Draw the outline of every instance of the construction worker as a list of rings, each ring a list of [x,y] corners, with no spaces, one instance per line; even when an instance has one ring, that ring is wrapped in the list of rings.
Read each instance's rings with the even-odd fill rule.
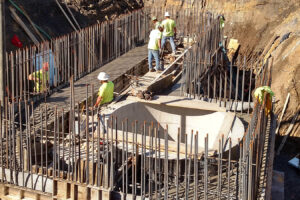
[[[153,18],[152,16],[152,21],[154,25],[154,28],[157,29],[158,29],[158,28],[161,24],[157,19],[155,16]]]
[[[254,95],[256,99],[257,99],[260,104],[261,104],[265,101],[264,100],[265,95],[267,99],[266,100],[266,105],[265,105],[266,107],[265,112],[266,110],[266,115],[269,114],[270,111],[272,107],[272,98],[274,95],[274,93],[269,86],[263,86],[259,87],[255,90]]]
[[[218,17],[220,24],[220,29],[223,29],[225,25],[225,19],[224,15],[219,15]]]
[[[161,41],[163,28],[159,25],[158,24],[158,28],[152,30],[149,37],[148,50],[148,57],[149,71],[151,72],[155,72],[156,69],[157,73],[163,69],[160,69],[160,61],[159,57],[161,46]],[[155,70],[154,70],[152,66],[152,61],[153,57],[154,57],[156,64],[156,65]]]
[[[104,72],[100,72],[98,75],[98,80],[100,80],[101,85],[99,89],[98,96],[97,100],[94,106],[96,108],[100,105],[111,102],[113,99],[114,85],[112,81],[108,81],[109,77],[110,78],[108,74]]]
[[[165,15],[165,20],[163,20],[161,24],[164,30],[163,29],[162,45],[161,45],[163,49],[167,39],[168,41],[169,39],[172,49],[172,55],[175,55],[176,51],[176,47],[175,45],[174,38],[176,38],[176,25],[174,20],[170,19],[170,15],[169,12],[166,12]]]
[[[43,92],[48,89],[47,88],[49,79],[48,70],[49,70],[49,66],[48,62],[44,62],[42,68],[38,71],[34,72],[28,76],[28,80],[34,81],[35,83],[34,91],[37,92]]]

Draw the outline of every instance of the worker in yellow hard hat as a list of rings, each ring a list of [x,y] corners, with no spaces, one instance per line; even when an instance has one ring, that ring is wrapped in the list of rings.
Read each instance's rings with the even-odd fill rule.
[[[270,111],[272,107],[272,98],[274,95],[274,93],[269,86],[263,86],[259,87],[255,90],[254,95],[257,100],[261,105],[264,101],[265,96],[267,99],[266,98],[266,103],[265,107],[266,115],[269,114]]]

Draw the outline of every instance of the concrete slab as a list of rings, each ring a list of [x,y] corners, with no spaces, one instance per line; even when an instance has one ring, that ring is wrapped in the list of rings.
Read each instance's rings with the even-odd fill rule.
[[[97,78],[98,73],[103,71],[109,74],[111,78],[109,79],[113,81],[131,69],[147,57],[147,46],[146,45],[137,47],[118,58],[105,65],[101,67],[97,70],[85,76],[74,83],[75,95],[75,102],[79,102],[83,101],[86,97],[86,84],[93,84],[96,92],[100,86],[99,80]],[[59,92],[53,94],[47,98],[47,102],[53,106],[57,106],[61,108],[68,108],[70,101],[70,87],[66,87]]]

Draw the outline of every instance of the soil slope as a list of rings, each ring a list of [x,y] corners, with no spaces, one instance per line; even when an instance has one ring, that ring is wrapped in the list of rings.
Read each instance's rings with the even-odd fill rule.
[[[33,22],[40,27],[51,37],[57,37],[71,32],[75,30],[71,26],[54,0],[7,0],[5,2],[6,10],[5,8],[6,38],[6,45],[7,51],[18,49],[11,44],[11,38],[16,34],[20,39],[24,46],[32,45],[32,42],[23,30],[15,21],[11,16],[9,6],[13,7],[11,2],[14,3],[26,12]],[[114,18],[120,15],[142,7],[144,5],[138,0],[75,0],[59,0],[66,13],[68,13],[66,6],[68,6],[82,29],[90,25]],[[15,11],[36,37],[41,41],[37,34],[36,35],[26,18],[19,11]],[[67,2],[67,4],[63,3],[63,2]],[[70,13],[69,16],[71,18]]]

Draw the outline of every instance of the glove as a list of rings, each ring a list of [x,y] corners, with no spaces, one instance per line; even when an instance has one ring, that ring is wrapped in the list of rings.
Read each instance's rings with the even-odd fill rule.
[[[162,51],[161,47],[160,49],[159,47],[159,55],[161,55]]]
[[[178,33],[174,33],[174,40],[176,38],[177,34]]]

